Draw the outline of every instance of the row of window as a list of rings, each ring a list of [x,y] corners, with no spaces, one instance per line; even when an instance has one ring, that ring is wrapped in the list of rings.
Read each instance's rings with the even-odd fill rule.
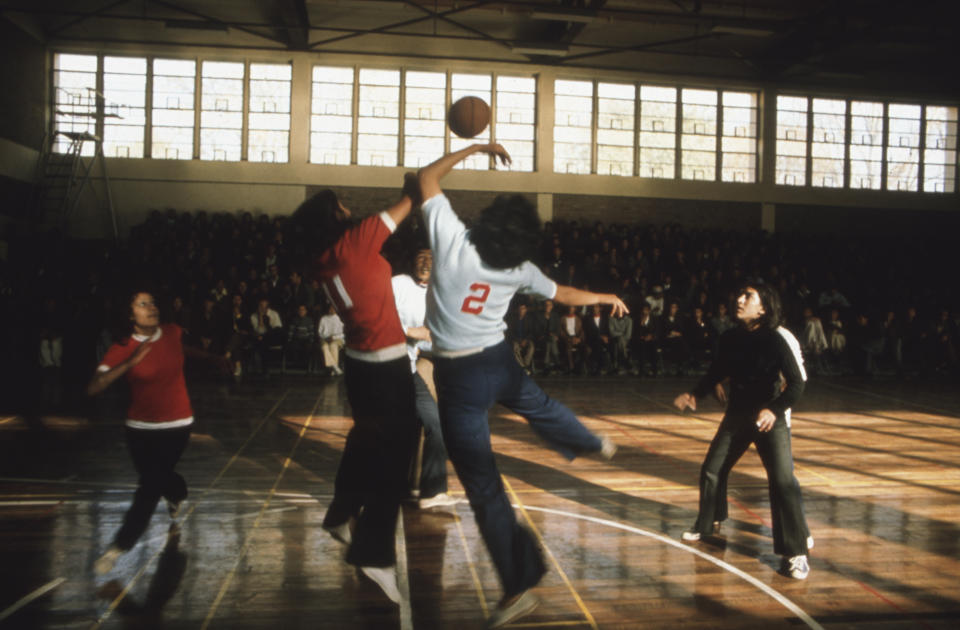
[[[59,54],[55,55],[56,131],[102,133],[105,156],[113,157],[274,162],[289,162],[292,65],[277,64]],[[309,159],[311,163],[419,167],[446,152],[479,140],[503,143],[513,158],[512,171],[535,171],[536,79],[520,76],[316,66],[312,68]],[[758,181],[759,97],[758,92],[698,89],[641,84],[557,79],[554,84],[553,172],[750,183]],[[779,95],[776,103],[775,182],[782,185],[940,192],[955,192],[958,107]],[[466,140],[450,135],[444,120],[449,104],[466,95],[478,96],[491,105],[492,123],[478,138]],[[457,167],[482,170],[494,167],[488,157],[478,154]],[[66,151],[70,141],[60,136],[54,150]]]

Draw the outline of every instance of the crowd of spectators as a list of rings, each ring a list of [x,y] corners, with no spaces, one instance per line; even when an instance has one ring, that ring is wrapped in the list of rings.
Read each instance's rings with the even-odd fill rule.
[[[559,283],[620,295],[632,310],[630,316],[611,319],[601,307],[579,308],[518,298],[506,322],[517,359],[527,370],[579,374],[626,374],[640,377],[699,373],[710,360],[719,334],[735,324],[734,302],[738,288],[747,280],[775,285],[783,299],[786,323],[800,341],[811,373],[923,377],[956,375],[960,302],[956,285],[937,280],[952,263],[948,244],[866,236],[803,236],[682,227],[678,225],[633,225],[556,221],[545,223],[538,264]],[[22,392],[51,404],[77,397],[118,327],[112,314],[126,312],[116,301],[136,282],[151,289],[161,303],[162,316],[185,329],[187,342],[228,358],[237,382],[282,369],[339,375],[342,325],[302,261],[310,258],[288,247],[283,216],[155,211],[119,244],[72,242],[55,233],[23,236],[8,225],[5,258],[0,265],[0,307],[4,320],[5,370]],[[384,252],[397,274],[409,271],[404,264],[423,243],[423,227],[410,220],[389,240]]]

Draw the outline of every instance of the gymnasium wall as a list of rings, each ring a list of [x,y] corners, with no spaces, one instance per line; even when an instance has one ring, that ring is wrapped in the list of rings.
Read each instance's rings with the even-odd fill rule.
[[[44,129],[45,87],[47,79],[45,47],[32,37],[5,19],[0,19],[0,59],[4,60],[0,65],[0,84],[3,88],[0,92],[0,137],[35,150],[40,150]]]

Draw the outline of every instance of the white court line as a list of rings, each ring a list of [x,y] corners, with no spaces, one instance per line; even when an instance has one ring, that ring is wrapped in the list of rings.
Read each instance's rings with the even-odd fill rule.
[[[54,580],[28,594],[0,613],[0,621],[2,621],[23,607],[57,587],[67,580],[62,577]]]
[[[400,630],[414,630],[408,572],[407,551],[405,541],[405,533],[402,506],[398,510],[397,526],[395,530],[396,570],[400,600],[399,606]]]
[[[695,555],[741,578],[766,594],[789,610],[809,627],[815,630],[824,630],[822,626],[802,609],[777,591],[750,575],[732,565],[694,548],[657,533],[641,529],[613,521],[559,510],[523,505],[523,509],[536,511],[583,520],[620,529],[648,537]],[[514,508],[521,509],[518,505],[514,504]]]

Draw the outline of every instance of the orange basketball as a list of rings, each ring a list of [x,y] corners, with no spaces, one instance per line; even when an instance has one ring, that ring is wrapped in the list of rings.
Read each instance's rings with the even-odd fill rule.
[[[487,103],[479,97],[473,96],[466,96],[456,101],[450,108],[448,115],[448,124],[452,132],[463,138],[471,138],[481,133],[488,125],[490,121],[490,109]]]

